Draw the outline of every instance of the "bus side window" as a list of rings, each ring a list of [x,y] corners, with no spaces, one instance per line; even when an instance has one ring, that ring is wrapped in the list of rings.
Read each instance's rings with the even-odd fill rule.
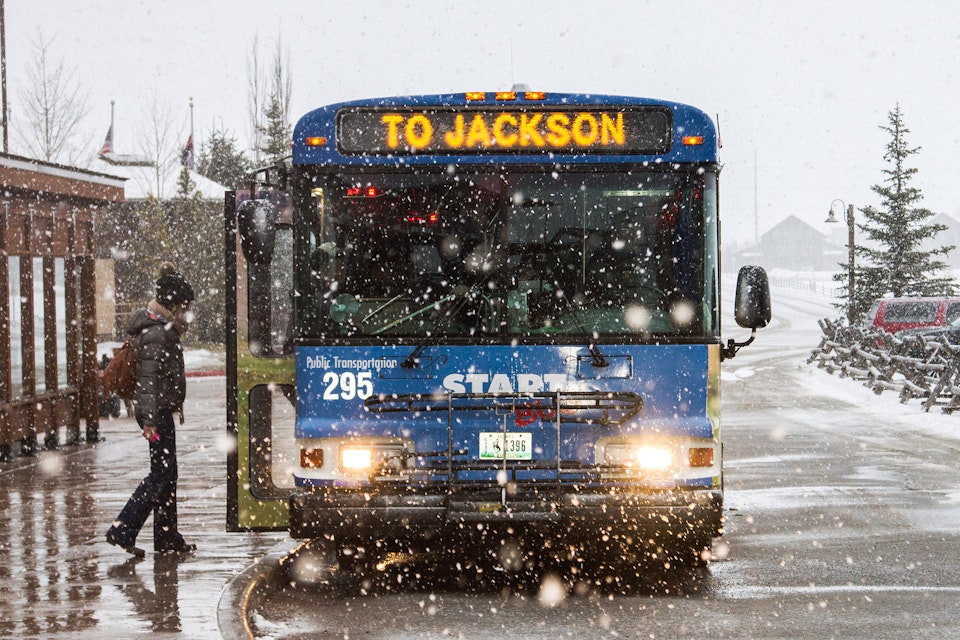
[[[293,248],[292,229],[288,227],[278,227],[276,233],[275,248],[270,264],[247,263],[247,285],[248,345],[252,354],[263,357],[292,354],[293,322]]]
[[[293,272],[293,230],[289,227],[279,227],[277,233],[274,259],[271,264],[271,313],[273,320],[271,331],[271,350],[273,355],[287,355],[293,353]]]

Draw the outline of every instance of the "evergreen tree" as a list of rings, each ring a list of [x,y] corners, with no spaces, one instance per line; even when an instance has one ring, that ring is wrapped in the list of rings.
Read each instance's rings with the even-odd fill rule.
[[[287,114],[280,102],[280,98],[276,95],[272,95],[269,100],[267,108],[265,112],[266,124],[262,129],[262,136],[263,145],[260,149],[262,156],[268,164],[275,164],[281,161],[290,154],[290,149],[292,137],[292,128],[287,119]]]
[[[955,247],[943,246],[930,250],[922,250],[921,243],[947,229],[945,225],[930,223],[934,213],[918,205],[923,197],[921,191],[910,184],[918,169],[906,166],[908,159],[919,151],[921,147],[910,147],[905,139],[910,130],[904,124],[899,104],[888,115],[888,125],[879,127],[891,136],[883,156],[889,167],[883,170],[885,177],[882,183],[871,187],[881,200],[881,207],[868,206],[860,209],[864,222],[856,224],[864,241],[857,242],[854,249],[856,258],[854,291],[850,293],[844,285],[841,295],[848,301],[842,307],[848,310],[852,304],[854,322],[861,320],[874,300],[888,294],[895,296],[934,296],[953,295],[955,287],[952,278],[939,275],[948,265],[940,258]],[[834,275],[834,281],[847,284],[847,265],[840,264],[845,270]]]
[[[277,164],[290,155],[290,151],[292,139],[292,126],[289,121],[289,112],[292,89],[289,73],[283,62],[279,42],[275,53],[270,94],[267,99],[263,115],[265,122],[259,126],[261,145],[257,150],[259,156],[268,164]]]
[[[223,130],[211,132],[206,141],[202,144],[197,165],[197,172],[209,179],[230,189],[240,189],[244,187],[244,179],[248,172],[253,168],[251,163],[237,146],[236,139]]]
[[[178,179],[176,196],[162,201],[151,194],[143,201],[130,201],[101,209],[95,221],[98,255],[115,259],[116,296],[119,318],[118,337],[123,338],[123,326],[132,311],[146,305],[154,295],[154,287],[162,261],[172,261],[194,287],[196,300],[193,306],[194,320],[185,338],[186,343],[224,343],[223,205],[221,200],[206,200],[197,188],[189,170],[182,166]]]
[[[104,257],[111,257],[115,259],[116,300],[122,311],[123,323],[130,311],[146,305],[154,294],[154,283],[159,274],[159,268],[173,245],[173,236],[168,226],[166,212],[161,201],[152,195],[142,201],[124,203],[101,209],[97,217],[96,230],[97,243],[104,249]]]
[[[171,234],[177,241],[166,255],[166,259],[172,260],[194,288],[196,299],[192,308],[194,316],[190,331],[185,338],[189,342],[194,341],[224,343],[223,239],[222,203],[205,200],[193,181],[188,170],[185,166],[179,175],[177,196],[167,203],[167,224]]]
[[[190,170],[187,166],[183,166],[178,176],[177,187],[177,197],[181,199],[186,199],[191,197],[197,191],[197,187],[190,174]]]

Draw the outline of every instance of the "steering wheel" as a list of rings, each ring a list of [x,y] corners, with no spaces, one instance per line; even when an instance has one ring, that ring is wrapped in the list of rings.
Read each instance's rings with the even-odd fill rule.
[[[668,299],[667,293],[654,285],[641,284],[634,289],[635,293],[634,298],[646,301],[650,296],[651,293],[655,299],[657,308],[663,308]],[[645,291],[648,295],[644,295]]]

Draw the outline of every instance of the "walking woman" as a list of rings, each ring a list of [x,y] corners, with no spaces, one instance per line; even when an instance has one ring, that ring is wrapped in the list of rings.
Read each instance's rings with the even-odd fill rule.
[[[196,546],[185,542],[178,529],[176,495],[178,473],[174,414],[178,414],[182,425],[185,388],[184,360],[180,339],[188,328],[187,313],[195,295],[192,287],[171,263],[164,262],[155,289],[156,296],[145,309],[138,310],[130,318],[125,331],[134,338],[137,364],[137,381],[135,397],[135,415],[144,437],[149,442],[150,472],[141,482],[106,534],[107,543],[120,547],[137,557],[145,556],[145,552],[136,546],[136,538],[149,515],[153,512],[154,551],[178,553],[195,551]]]

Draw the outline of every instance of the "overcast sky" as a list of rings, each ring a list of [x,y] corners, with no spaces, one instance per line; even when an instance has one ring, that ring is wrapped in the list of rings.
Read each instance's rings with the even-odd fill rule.
[[[719,119],[722,141],[721,207],[725,240],[748,241],[791,214],[820,229],[834,198],[859,206],[879,204],[870,187],[883,179],[886,114],[899,102],[914,146],[923,147],[913,161],[927,208],[960,217],[954,154],[960,149],[960,8],[955,0],[906,3],[899,1],[758,2],[506,0],[311,1],[181,0],[5,0],[9,99],[16,119],[19,88],[34,57],[38,29],[50,41],[53,58],[64,60],[86,92],[90,112],[85,122],[93,156],[99,149],[110,122],[110,100],[116,100],[115,151],[134,153],[138,129],[155,105],[174,113],[182,142],[189,132],[189,97],[194,99],[195,132],[200,140],[216,124],[247,140],[248,60],[256,37],[264,62],[272,58],[278,39],[290,60],[293,119],[315,107],[344,100],[400,94],[503,89],[521,81],[536,90],[647,96],[691,103]]]

